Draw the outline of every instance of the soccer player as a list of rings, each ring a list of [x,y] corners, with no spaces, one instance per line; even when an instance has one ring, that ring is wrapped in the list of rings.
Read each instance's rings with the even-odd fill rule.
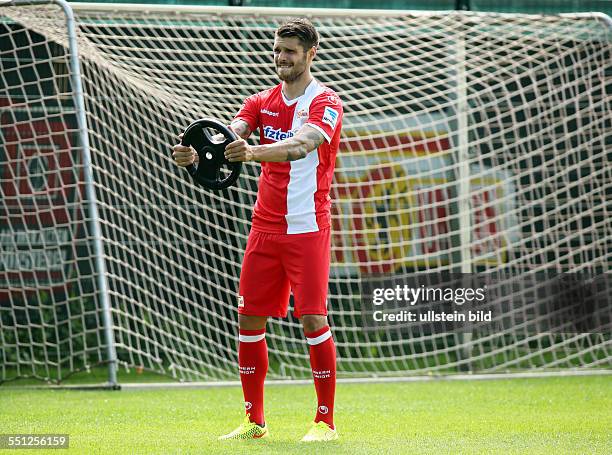
[[[261,163],[262,170],[259,183],[257,200],[253,210],[252,225],[242,265],[237,306],[239,315],[239,369],[246,409],[246,419],[237,429],[218,439],[250,439],[267,437],[269,433],[264,416],[264,380],[269,366],[265,330],[268,317],[286,317],[291,290],[294,297],[294,315],[301,321],[310,352],[310,359],[318,402],[314,424],[301,441],[325,441],[339,438],[333,420],[336,374],[336,349],[327,320],[327,296],[330,260],[330,189],[340,137],[343,110],[341,101],[334,91],[314,79],[310,69],[317,52],[319,39],[317,31],[308,20],[296,19],[285,23],[276,30],[273,48],[275,69],[282,83],[247,98],[229,127],[241,138],[227,145],[225,155],[229,161],[255,161]],[[196,154],[192,149],[178,145],[174,149],[174,156],[178,166],[186,166],[194,162]],[[261,145],[251,146],[245,140],[258,128]]]

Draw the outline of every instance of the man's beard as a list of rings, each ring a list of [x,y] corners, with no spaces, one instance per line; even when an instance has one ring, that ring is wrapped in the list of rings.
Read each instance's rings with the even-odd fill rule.
[[[296,65],[294,64],[289,72],[282,75],[279,71],[279,65],[276,66],[276,72],[279,79],[285,82],[289,82],[290,83],[295,81],[306,71],[306,66],[305,62],[301,62],[303,67],[302,71],[296,70]]]
[[[291,71],[289,74],[283,75],[282,75],[277,72],[279,79],[285,82],[289,82],[290,83],[295,81],[305,72],[303,71],[299,72],[299,73]]]

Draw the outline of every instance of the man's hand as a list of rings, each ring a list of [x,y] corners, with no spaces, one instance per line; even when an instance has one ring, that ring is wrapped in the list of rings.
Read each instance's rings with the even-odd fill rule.
[[[248,144],[246,140],[241,138],[228,144],[225,150],[225,157],[228,161],[233,162],[239,162],[252,161],[254,157],[253,147]]]
[[[186,167],[194,163],[197,158],[197,154],[195,150],[191,147],[184,146],[180,144],[178,144],[173,147],[173,153],[172,155],[177,165],[181,167]],[[182,132],[179,136],[179,140],[182,140],[183,135]]]
[[[245,142],[244,138],[248,138],[251,133],[247,123],[237,118],[229,127],[234,133],[243,138],[238,140],[231,143],[226,147],[225,156],[230,162],[241,161],[253,160],[253,153],[250,146]],[[177,165],[181,167],[186,167],[198,161],[198,155],[192,147],[188,147],[178,144],[173,147],[173,157]],[[221,143],[225,141],[225,136],[221,133],[212,136],[212,141]],[[183,137],[183,132],[178,136],[180,141]],[[228,149],[230,153],[228,156]]]

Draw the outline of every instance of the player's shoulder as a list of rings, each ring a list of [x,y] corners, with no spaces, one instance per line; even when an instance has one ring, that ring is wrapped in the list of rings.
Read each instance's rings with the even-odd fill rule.
[[[278,85],[265,89],[253,95],[254,97],[258,97],[259,99],[264,100],[269,99],[276,96],[280,96],[280,95],[282,88],[282,84],[278,84]]]
[[[341,99],[335,91],[331,88],[325,85],[318,81],[319,87],[318,93],[315,97],[313,101],[320,102],[334,106],[335,105],[342,106],[342,102]]]

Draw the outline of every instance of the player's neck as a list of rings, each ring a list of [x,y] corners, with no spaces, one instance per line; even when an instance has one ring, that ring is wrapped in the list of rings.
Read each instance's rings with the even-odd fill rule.
[[[310,84],[312,82],[313,78],[309,71],[305,71],[296,81],[290,82],[283,81],[282,86],[282,90],[284,95],[288,100],[292,100],[304,94],[306,89]]]

